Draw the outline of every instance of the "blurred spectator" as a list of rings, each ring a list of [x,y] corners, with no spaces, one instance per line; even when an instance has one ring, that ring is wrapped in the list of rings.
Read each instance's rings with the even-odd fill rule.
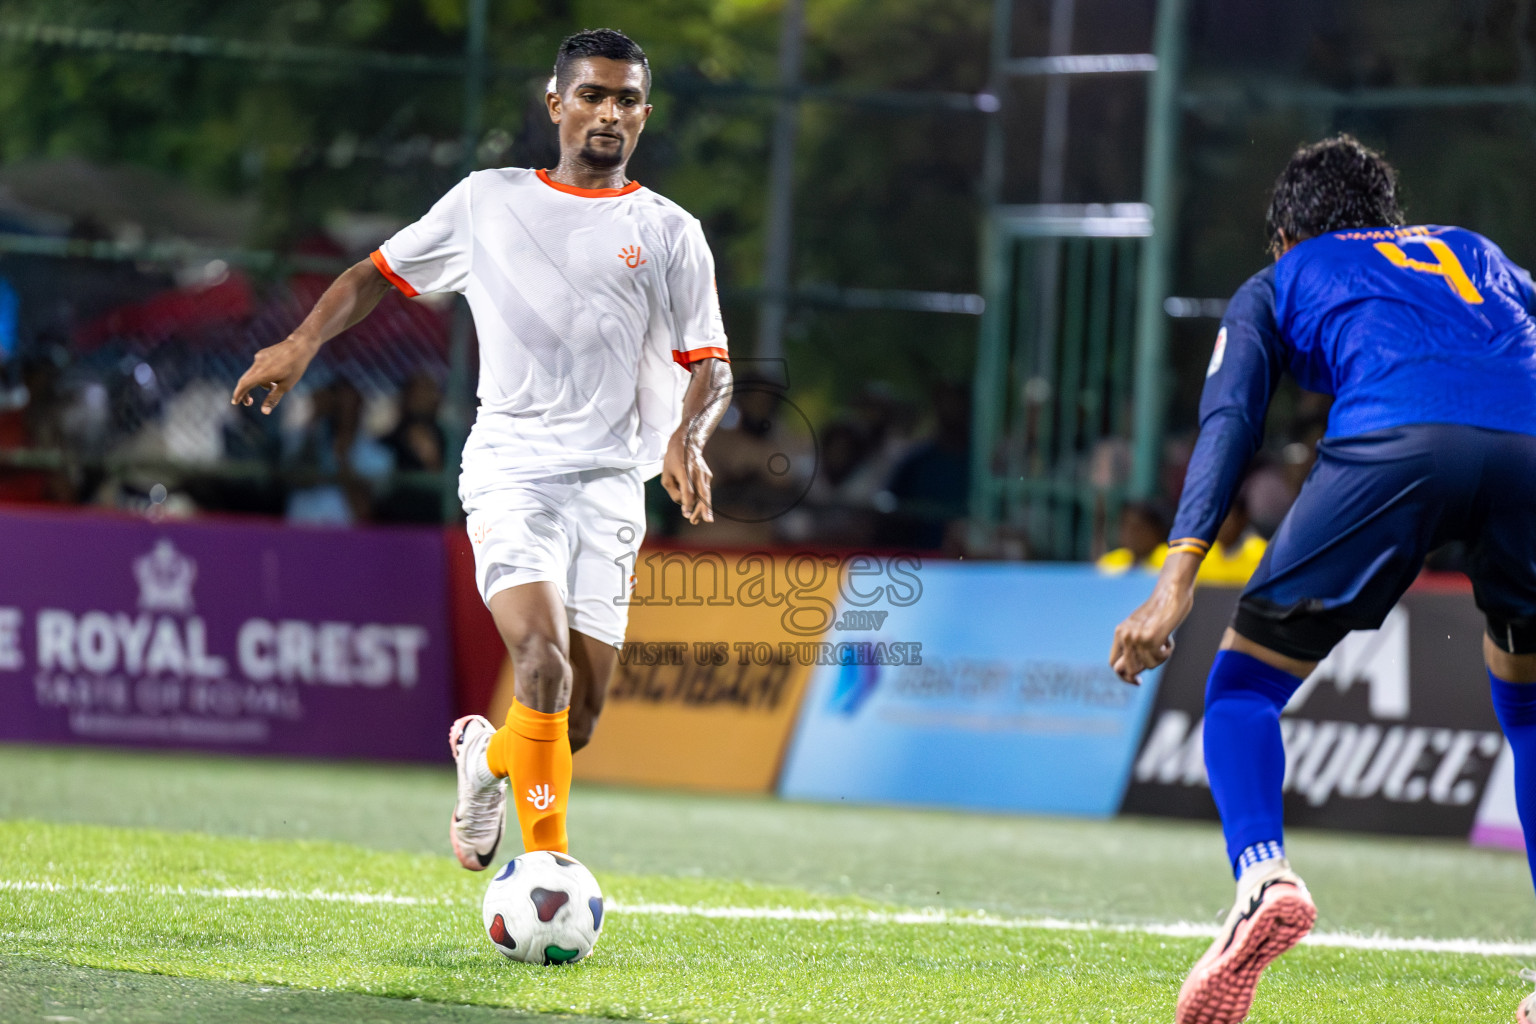
[[[691,544],[752,545],[771,543],[779,527],[779,520],[794,510],[811,483],[815,465],[814,444],[787,426],[781,407],[784,399],[782,387],[772,381],[745,375],[735,381],[731,404],[705,448],[705,458],[712,471],[715,522],[706,528],[692,528],[677,533],[678,539]],[[677,523],[674,505],[667,512]],[[802,416],[793,416],[796,425],[804,421]]]
[[[1182,491],[1189,464],[1199,432],[1192,430],[1170,434],[1163,442],[1159,472],[1159,492],[1170,508],[1176,508]]]
[[[0,370],[6,363],[15,359],[18,347],[19,315],[19,298],[15,289],[7,279],[0,277]]]
[[[870,440],[861,429],[847,420],[838,420],[828,426],[821,436],[819,471],[811,495],[829,502],[857,501],[862,495],[854,494],[846,490],[854,475],[871,454]]]
[[[390,449],[361,431],[362,395],[350,381],[340,378],[314,393],[312,418],[299,434],[287,461],[298,485],[288,494],[287,517],[290,522],[314,525],[346,526],[370,518],[375,488],[393,469]]]
[[[435,379],[426,372],[418,371],[407,380],[401,394],[399,420],[393,430],[381,439],[383,445],[391,452],[395,471],[399,473],[438,474],[432,479],[423,479],[419,476],[396,480],[376,506],[375,512],[377,520],[388,522],[436,522],[442,519],[442,474],[444,470],[446,438],[439,421],[442,392]]]
[[[135,388],[154,392],[157,400],[146,404],[131,417],[139,422],[138,430],[115,449],[115,453],[136,460],[166,460],[187,465],[214,465],[225,457],[225,425],[235,412],[229,401],[230,389],[224,383],[202,378],[193,379],[173,394],[165,396],[157,376],[148,363],[140,363],[134,368]],[[120,411],[118,425],[130,420],[130,416]]]
[[[1296,439],[1286,444],[1281,453],[1286,470],[1286,476],[1293,494],[1299,493],[1315,462],[1317,442],[1322,439],[1326,431],[1326,420],[1311,420],[1302,422],[1293,435]]]
[[[440,472],[443,468],[446,439],[438,419],[442,396],[441,389],[431,375],[419,370],[409,377],[402,390],[400,419],[394,430],[383,438],[382,443],[393,453],[396,470]]]
[[[1254,467],[1242,489],[1241,493],[1250,515],[1251,526],[1263,537],[1271,537],[1297,496],[1284,463],[1267,453],[1260,453]]]
[[[1129,441],[1122,437],[1110,436],[1099,440],[1092,449],[1086,462],[1088,482],[1094,493],[1091,533],[1091,550],[1095,558],[1100,557],[1109,546],[1109,521],[1108,510],[1111,495],[1122,494],[1130,478],[1133,456]]]
[[[965,520],[969,504],[970,471],[969,452],[970,415],[969,388],[941,381],[934,388],[935,429],[931,438],[914,446],[895,469],[884,493],[886,508],[893,513],[887,525],[889,533],[885,542],[928,550],[940,550],[951,535],[950,523]]]
[[[1166,515],[1159,506],[1151,502],[1130,502],[1122,508],[1119,520],[1119,547],[1106,553],[1096,563],[1099,570],[1111,574],[1122,574],[1135,569],[1158,569],[1166,557],[1169,523]]]
[[[21,464],[0,460],[0,501],[33,502],[74,502],[77,494],[75,481],[68,468],[64,420],[65,400],[60,382],[62,349],[59,361],[48,355],[29,358],[21,367],[19,385],[5,389],[0,399],[0,452],[25,453]],[[66,460],[56,468],[26,463],[40,457]]]
[[[872,382],[852,403],[849,421],[865,436],[867,453],[839,487],[846,500],[873,504],[878,494],[885,488],[895,469],[906,457],[916,444],[913,437],[916,413],[911,403],[898,399],[878,382]]]
[[[832,422],[820,435],[817,471],[804,500],[782,518],[780,532],[784,540],[810,541],[837,546],[855,546],[866,541],[873,533],[877,515],[869,482],[858,478],[859,471],[867,465],[873,452],[870,437],[852,421],[844,419]]]
[[[1246,501],[1240,492],[1220,527],[1211,549],[1201,564],[1197,577],[1197,583],[1220,586],[1244,586],[1255,571],[1267,547],[1265,539],[1252,530]]]
[[[33,447],[28,419],[30,392],[24,383],[11,387],[0,387],[0,502],[41,502],[48,498],[48,473],[12,464],[13,454]],[[0,368],[4,368],[4,362],[0,360]]]

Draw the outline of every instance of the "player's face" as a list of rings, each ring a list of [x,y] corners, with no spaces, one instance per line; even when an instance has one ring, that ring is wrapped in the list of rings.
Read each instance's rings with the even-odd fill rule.
[[[627,161],[651,112],[651,106],[646,102],[644,72],[638,64],[604,58],[583,58],[573,65],[570,85],[560,94],[550,93],[548,102],[552,118],[558,124],[562,159],[573,157],[582,164],[596,168],[616,168]]]

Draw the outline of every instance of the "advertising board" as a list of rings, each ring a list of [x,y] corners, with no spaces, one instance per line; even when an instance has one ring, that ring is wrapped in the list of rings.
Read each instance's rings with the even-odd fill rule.
[[[0,740],[198,748],[252,754],[443,760],[451,711],[442,542],[437,530],[310,531],[244,523],[165,524],[88,514],[3,511],[0,522]]]
[[[1504,742],[1490,703],[1481,655],[1482,618],[1469,594],[1460,590],[1410,590],[1378,630],[1353,632],[1308,677],[1284,710],[1281,723],[1286,749],[1285,812],[1287,825],[1429,835],[1467,835]],[[1179,633],[1133,773],[1123,810],[1132,813],[1211,818],[1216,816],[1204,767],[1202,734],[1205,679],[1240,592],[1234,589],[1198,589],[1193,612]]]
[[[1119,808],[1137,743],[1158,686],[1158,672],[1148,673],[1141,688],[1123,684],[1108,668],[1107,655],[1114,626],[1149,595],[1153,581],[1148,575],[1106,577],[1085,566],[1055,567],[947,562],[923,564],[912,599],[875,621],[856,615],[853,624],[875,627],[841,649],[834,663],[815,667],[779,791],[792,798],[1109,816]],[[845,607],[839,621],[862,609]]]
[[[627,636],[604,711],[590,746],[574,758],[577,779],[725,791],[772,792],[804,688],[824,636],[834,627],[835,602],[847,576],[847,559],[831,554],[650,550],[642,551],[635,564]],[[885,565],[881,559],[868,555],[870,564]]]
[[[1526,846],[1516,804],[1514,763],[1512,750],[1506,742],[1504,749],[1495,765],[1479,806],[1470,836],[1473,845],[1497,847],[1524,852]]]

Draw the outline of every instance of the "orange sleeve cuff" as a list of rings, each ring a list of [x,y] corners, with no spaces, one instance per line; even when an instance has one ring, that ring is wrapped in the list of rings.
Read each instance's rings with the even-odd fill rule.
[[[1185,537],[1170,542],[1168,550],[1170,554],[1176,552],[1186,552],[1196,554],[1203,558],[1210,550],[1210,543],[1199,538]]]
[[[694,362],[709,358],[715,358],[726,362],[730,362],[728,350],[718,347],[711,347],[698,349],[681,351],[674,350],[672,354],[675,362],[685,367],[689,366]]]
[[[393,285],[404,294],[409,297],[415,297],[419,295],[418,291],[395,272],[389,265],[381,250],[376,249],[370,255],[370,260],[379,272]]]
[[[544,713],[528,707],[515,699],[508,711],[507,725],[514,733],[527,739],[546,742],[562,739],[568,735],[568,725],[569,707],[553,713]]]

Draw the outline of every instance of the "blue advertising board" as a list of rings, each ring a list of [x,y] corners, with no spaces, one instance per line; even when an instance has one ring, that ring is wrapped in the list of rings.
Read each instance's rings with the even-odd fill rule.
[[[1118,811],[1160,672],[1146,673],[1142,687],[1125,685],[1108,669],[1107,656],[1114,626],[1150,594],[1154,580],[1149,575],[1105,576],[1086,566],[926,563],[915,574],[921,582],[909,600],[881,615],[861,614],[845,593],[827,661],[814,669],[780,782],[780,795],[791,798],[1108,816]]]

